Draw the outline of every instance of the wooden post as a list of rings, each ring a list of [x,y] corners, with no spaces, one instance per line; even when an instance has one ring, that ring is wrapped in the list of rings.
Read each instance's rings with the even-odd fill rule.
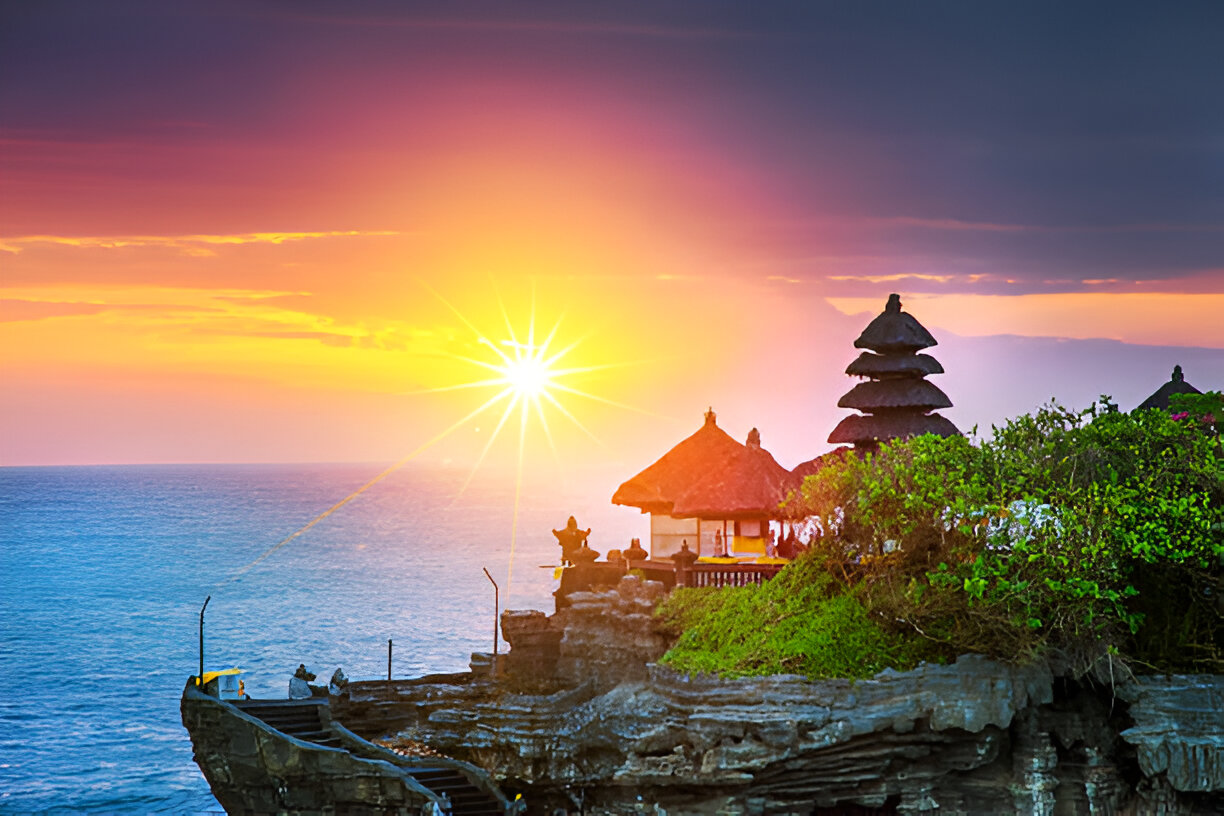
[[[387,678],[389,684],[392,679],[392,656],[393,644],[392,639],[388,639],[387,668]]]

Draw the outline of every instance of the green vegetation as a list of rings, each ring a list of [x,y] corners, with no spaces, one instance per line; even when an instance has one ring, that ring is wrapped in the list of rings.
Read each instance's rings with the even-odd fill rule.
[[[812,476],[788,507],[797,516],[818,517],[823,534],[808,554],[763,588],[711,593],[675,593],[660,614],[681,636],[665,660],[678,668],[730,674],[798,672],[816,676],[867,676],[886,665],[903,670],[919,659],[974,651],[1017,662],[1041,655],[1056,656],[1082,671],[1105,655],[1120,656],[1143,668],[1172,671],[1224,671],[1224,454],[1219,433],[1224,401],[1214,394],[1176,398],[1171,411],[1116,412],[1107,399],[1080,413],[1054,405],[1011,421],[977,445],[965,438],[922,437],[885,444],[874,454],[851,453]]]
[[[859,601],[853,589],[834,581],[816,558],[805,555],[761,587],[680,589],[672,593],[660,608],[657,616],[680,637],[662,661],[680,671],[737,676],[788,673],[820,677],[868,677],[889,666],[908,670],[924,659],[937,659],[939,654],[926,643],[899,635],[880,626]]]

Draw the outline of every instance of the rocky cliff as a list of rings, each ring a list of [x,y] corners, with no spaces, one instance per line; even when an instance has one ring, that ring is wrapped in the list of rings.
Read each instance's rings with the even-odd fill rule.
[[[668,639],[654,629],[650,613],[662,589],[629,578],[613,591],[574,595],[568,608],[549,618],[540,613],[506,613],[502,626],[512,649],[500,679],[461,675],[416,682],[355,684],[332,703],[337,718],[366,737],[398,733],[489,769],[510,789],[525,793],[534,812],[717,814],[903,813],[908,814],[1165,814],[1224,813],[1224,677],[1143,678],[1112,686],[1057,678],[1046,665],[1015,667],[969,655],[948,666],[926,665],[905,673],[887,671],[865,681],[815,681],[789,676],[729,680],[681,675],[653,663],[666,649]]]

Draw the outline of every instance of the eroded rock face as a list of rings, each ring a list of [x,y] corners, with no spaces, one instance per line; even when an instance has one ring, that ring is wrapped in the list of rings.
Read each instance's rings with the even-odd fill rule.
[[[625,576],[615,590],[603,592],[577,592],[568,596],[569,605],[550,619],[561,634],[556,678],[563,683],[574,686],[591,679],[604,689],[623,681],[645,679],[646,665],[660,658],[670,646],[669,638],[657,630],[653,618],[654,609],[666,593],[662,584],[654,581],[644,581],[634,576]]]
[[[1210,792],[1224,790],[1224,677],[1199,675],[1194,676],[1179,675],[1164,677],[1141,677],[1120,692],[1131,701],[1130,714],[1136,725],[1121,732],[1121,738],[1135,747],[1138,764],[1145,776],[1152,777],[1164,774],[1172,789],[1189,792]]]
[[[502,621],[513,651],[553,639],[557,656],[552,694],[515,694],[513,683],[472,682],[462,676],[435,683],[354,684],[332,704],[338,718],[364,736],[385,736],[390,729],[488,769],[509,789],[524,792],[534,812],[548,813],[556,807],[599,813],[746,814],[833,813],[850,805],[906,814],[1003,814],[1224,813],[1224,783],[1221,779],[1220,678],[1141,681],[1129,692],[1135,727],[1129,729],[1125,700],[1054,677],[1047,666],[1013,667],[973,655],[948,666],[924,665],[911,672],[886,671],[867,681],[810,681],[793,675],[730,680],[684,676],[653,663],[668,645],[648,615],[660,590],[630,580],[613,592],[581,594],[568,609],[552,617],[518,615]]]
[[[546,696],[504,694],[481,697],[476,689],[445,698],[436,688],[405,689],[399,699],[419,715],[399,733],[428,740],[434,747],[497,771],[510,787],[528,789],[530,801],[568,804],[568,792],[609,813],[630,812],[638,795],[679,813],[730,812],[790,813],[850,801],[879,807],[895,797],[925,810],[943,801],[979,801],[993,813],[1012,809],[1009,791],[990,782],[953,794],[945,778],[997,762],[1009,742],[1007,729],[1019,710],[1049,699],[1051,678],[1040,669],[1019,670],[976,658],[966,658],[955,666],[933,666],[853,684],[846,681],[811,682],[794,676],[727,681],[686,677],[652,664],[643,681],[623,682],[600,694],[592,683]]]

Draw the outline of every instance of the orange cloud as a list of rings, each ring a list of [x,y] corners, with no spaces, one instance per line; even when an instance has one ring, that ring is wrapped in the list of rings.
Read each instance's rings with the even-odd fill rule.
[[[322,238],[400,236],[401,232],[384,230],[372,231],[349,230],[344,231],[288,232],[254,232],[234,234],[200,234],[167,236],[145,235],[110,236],[79,236],[33,235],[0,238],[0,251],[16,254],[31,245],[52,245],[91,249],[144,248],[154,247],[178,249],[191,256],[211,256],[217,254],[208,247],[226,245],[267,244],[279,245],[288,242]]]

